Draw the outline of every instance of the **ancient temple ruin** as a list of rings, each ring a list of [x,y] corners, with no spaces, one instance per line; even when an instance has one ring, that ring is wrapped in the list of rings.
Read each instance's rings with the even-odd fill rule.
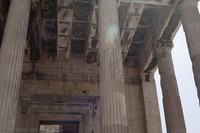
[[[163,96],[163,102],[167,129],[168,133],[186,133],[185,121],[184,118],[171,56],[171,50],[173,47],[173,39],[182,22],[187,40],[189,52],[193,66],[194,77],[199,95],[200,93],[200,17],[197,7],[197,0],[0,0],[0,38],[1,42],[0,47],[0,133],[162,133],[159,108],[154,77],[154,73],[158,67],[161,78],[161,84]]]

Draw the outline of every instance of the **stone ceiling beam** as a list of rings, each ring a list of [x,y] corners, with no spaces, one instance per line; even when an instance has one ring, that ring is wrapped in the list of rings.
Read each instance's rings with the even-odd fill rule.
[[[132,42],[134,36],[139,22],[143,11],[145,6],[145,4],[134,3],[130,3],[132,4],[130,5],[129,10],[127,14],[126,21],[123,26],[121,32],[121,45],[122,53],[123,63],[125,60],[127,55]]]
[[[58,30],[57,35],[57,59],[60,60],[63,56],[63,54],[68,61],[70,57],[71,41],[72,23],[73,19],[74,7],[74,3],[72,1],[68,0],[58,0],[58,10],[57,27],[58,27],[57,30]]]
[[[157,64],[153,54],[154,46],[152,45],[155,45],[159,39],[172,40],[173,40],[174,37],[181,24],[180,21],[179,14],[178,16],[173,8],[175,7],[159,7],[161,8],[157,9],[157,18],[152,22],[152,26],[150,30],[149,31],[148,36],[147,34],[144,44],[146,45],[141,46],[139,50],[138,57],[138,61],[139,71],[142,72],[151,72],[153,73],[156,69]],[[169,33],[168,35],[164,34],[168,32]]]
[[[89,29],[90,33],[88,38],[87,40],[86,47],[87,45],[86,50],[86,63],[92,64],[97,63],[97,59],[98,47],[98,39],[97,32],[98,24],[97,20],[98,16],[97,17],[98,13],[98,4],[93,0],[92,3],[92,8],[93,6],[92,10],[89,27],[90,27]]]

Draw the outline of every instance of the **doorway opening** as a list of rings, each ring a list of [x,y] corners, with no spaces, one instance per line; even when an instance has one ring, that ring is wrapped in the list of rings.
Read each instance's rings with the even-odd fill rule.
[[[41,121],[40,124],[39,133],[79,133],[79,122],[77,121]]]

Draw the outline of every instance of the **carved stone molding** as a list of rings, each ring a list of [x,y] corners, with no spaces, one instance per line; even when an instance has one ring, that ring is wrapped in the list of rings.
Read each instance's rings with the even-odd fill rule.
[[[196,0],[181,0],[177,5],[176,9],[178,12],[182,12],[180,11],[183,10],[185,8],[190,7],[188,6],[193,6],[197,7],[198,3],[198,1]]]
[[[98,102],[99,98],[100,97],[80,97],[76,96],[78,97],[72,96],[74,97],[70,96],[60,96],[56,95],[58,96],[54,95],[21,95],[22,102],[23,100],[28,101],[38,101],[43,102],[56,103],[60,102],[58,103],[67,103],[65,102],[70,103],[89,103],[96,104]]]

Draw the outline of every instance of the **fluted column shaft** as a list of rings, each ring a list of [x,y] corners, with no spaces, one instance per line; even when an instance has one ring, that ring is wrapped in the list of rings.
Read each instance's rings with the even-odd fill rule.
[[[24,54],[24,50],[27,33],[29,17],[31,5],[31,0],[12,0],[10,6],[9,12],[8,14],[5,28],[1,47],[0,56],[0,132],[3,133],[13,132],[16,116],[17,106],[19,94],[19,88],[21,77],[23,60]]]
[[[193,72],[194,74],[195,83],[197,88],[199,100],[200,100],[200,62],[200,17],[199,12],[197,6],[197,2],[194,0],[185,0],[177,6],[179,7],[177,8],[180,13],[181,17],[181,19],[185,33],[188,47],[191,61],[192,61]]]
[[[158,48],[156,50],[157,63],[158,65],[159,73],[161,77],[161,85],[163,97],[163,101],[165,116],[167,131],[169,133],[186,133],[186,129],[184,119],[181,102],[179,94],[178,87],[175,75],[173,63],[171,55],[171,46],[170,42],[169,45],[164,43],[162,43],[162,45]]]
[[[100,69],[100,93],[101,115],[101,133],[127,133],[127,124],[126,107],[125,96],[124,77],[122,61],[121,49],[120,42],[119,25],[117,7],[117,0],[99,0],[99,40],[100,42],[99,47]]]

